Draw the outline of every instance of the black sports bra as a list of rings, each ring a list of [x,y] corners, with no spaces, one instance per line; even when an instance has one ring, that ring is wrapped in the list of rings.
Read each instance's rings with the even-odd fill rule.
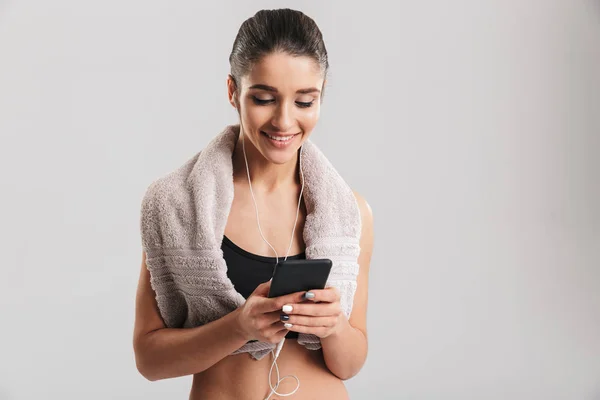
[[[244,298],[248,298],[258,285],[271,279],[276,262],[276,258],[257,255],[249,252],[241,248],[235,244],[228,238],[224,236],[221,248],[227,265],[227,275],[232,282],[235,288]],[[297,255],[292,255],[287,257],[288,260],[295,259],[305,259],[305,251]],[[286,335],[286,339],[297,339],[299,333],[291,331]]]

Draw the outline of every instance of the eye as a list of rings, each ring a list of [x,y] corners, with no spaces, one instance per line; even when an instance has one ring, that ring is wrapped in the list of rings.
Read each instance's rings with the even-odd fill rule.
[[[270,103],[274,101],[274,99],[260,99],[255,96],[252,96],[252,98],[255,104],[260,105],[265,105]]]
[[[258,105],[266,105],[271,103],[275,101],[275,99],[262,99],[258,98],[255,96],[251,96],[254,103]],[[310,102],[298,102],[297,100],[296,104],[301,108],[307,108],[312,106],[314,102],[314,100]]]
[[[310,102],[296,102],[297,105],[302,108],[307,108],[312,106],[314,102],[314,100]]]

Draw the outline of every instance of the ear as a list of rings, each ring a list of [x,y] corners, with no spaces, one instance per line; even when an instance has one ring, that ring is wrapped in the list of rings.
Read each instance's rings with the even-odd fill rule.
[[[227,80],[228,98],[228,99],[230,103],[234,108],[238,109],[239,100],[237,94],[236,89],[237,87],[235,82],[231,74],[228,74]]]

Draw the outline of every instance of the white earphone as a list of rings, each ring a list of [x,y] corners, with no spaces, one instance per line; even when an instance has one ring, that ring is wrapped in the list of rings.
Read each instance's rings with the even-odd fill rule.
[[[264,399],[267,400],[274,394],[284,397],[292,395],[299,389],[300,383],[299,379],[294,375],[289,375],[279,378],[279,370],[276,362],[285,341],[285,336],[278,344],[275,351],[270,351],[274,358],[269,373],[269,385],[271,389],[271,393]],[[248,179],[251,194],[255,207],[258,226],[262,239],[269,245],[274,252],[276,257],[276,263],[278,263],[278,256],[276,251],[272,245],[265,238],[261,229],[259,220],[258,207],[252,189],[249,168],[245,148],[245,135],[242,138],[242,144]],[[302,185],[298,201],[298,205],[295,222],[292,231],[292,235],[285,259],[286,261],[288,256],[293,242],[295,229],[297,223],[304,184],[304,180],[302,170],[302,147],[301,145],[299,157],[301,180]],[[285,394],[281,394],[276,391],[282,381],[289,377],[296,379],[297,383],[297,387],[292,392]],[[271,375],[274,366],[275,366],[277,375],[277,382],[275,386],[272,386],[271,381]]]

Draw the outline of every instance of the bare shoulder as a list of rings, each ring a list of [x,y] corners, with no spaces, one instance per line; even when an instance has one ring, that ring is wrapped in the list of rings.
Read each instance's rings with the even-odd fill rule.
[[[373,251],[373,244],[374,240],[373,233],[373,214],[370,206],[363,196],[353,190],[361,215],[361,223],[360,252],[358,258],[359,269],[357,279],[357,288],[354,296],[353,307],[349,320],[350,324],[361,331],[367,338],[367,323],[366,318],[368,298],[368,287],[370,264]]]
[[[361,223],[362,227],[361,234],[360,245],[363,250],[370,255],[373,245],[373,213],[372,209],[370,205],[364,197],[356,191],[352,190],[357,201],[361,216]]]
[[[363,196],[356,191],[354,189],[353,192],[358,204],[363,224],[363,229],[367,227],[373,223],[373,215],[372,208]],[[368,226],[364,226],[366,224]]]

